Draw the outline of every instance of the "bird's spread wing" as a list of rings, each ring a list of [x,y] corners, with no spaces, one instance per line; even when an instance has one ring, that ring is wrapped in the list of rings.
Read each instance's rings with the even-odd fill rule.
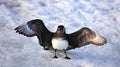
[[[106,44],[106,42],[107,42],[105,38],[96,33],[90,29],[86,27],[83,27],[83,28],[73,33],[69,34],[67,34],[68,39],[70,47],[69,46],[68,50],[71,49],[78,48],[85,45],[90,44],[99,45],[97,46]]]
[[[53,33],[48,30],[43,23],[43,21],[39,19],[34,19],[36,20],[32,20],[28,22],[25,24],[20,25],[17,27],[15,29],[17,33],[22,34],[28,37],[37,36],[39,40],[40,45],[44,46],[44,47],[49,44],[50,44],[50,40],[52,36]]]

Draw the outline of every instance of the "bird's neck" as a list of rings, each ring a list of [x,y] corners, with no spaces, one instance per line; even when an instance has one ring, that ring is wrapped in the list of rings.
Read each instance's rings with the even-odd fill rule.
[[[54,38],[61,38],[66,39],[66,33],[55,33],[53,37]]]

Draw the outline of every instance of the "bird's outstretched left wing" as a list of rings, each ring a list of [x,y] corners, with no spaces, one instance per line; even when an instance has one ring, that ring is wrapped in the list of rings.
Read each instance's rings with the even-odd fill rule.
[[[67,34],[68,39],[70,47],[69,46],[68,50],[71,49],[78,48],[82,46],[84,46],[90,44],[99,45],[97,46],[103,45],[107,43],[106,39],[93,31],[90,29],[86,27],[83,27],[83,28],[73,33],[69,34]]]
[[[34,20],[29,21],[25,24],[20,25],[17,27],[15,29],[17,33],[24,35],[28,37],[37,36],[38,39],[41,46],[43,46],[45,49],[46,45],[49,46],[47,45],[52,46],[50,45],[51,43],[51,38],[53,34],[53,33],[48,30],[44,24],[42,20],[38,19],[34,19]]]

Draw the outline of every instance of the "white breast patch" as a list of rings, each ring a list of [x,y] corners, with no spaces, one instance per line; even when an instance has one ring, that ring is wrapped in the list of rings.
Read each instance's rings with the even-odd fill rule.
[[[61,39],[63,38],[58,38],[54,39],[53,37],[52,42],[52,46],[54,49],[61,50],[69,48],[68,47],[68,41],[66,40]]]

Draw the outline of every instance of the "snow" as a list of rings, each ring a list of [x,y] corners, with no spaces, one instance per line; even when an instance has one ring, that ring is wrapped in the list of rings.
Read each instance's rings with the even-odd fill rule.
[[[119,44],[120,38],[120,27],[119,29],[120,23],[120,0],[0,0],[0,67],[119,67],[120,65],[120,42]],[[49,30],[54,32],[56,30],[57,26],[61,24],[65,25],[67,33],[71,33],[83,27],[88,27],[104,37],[107,38],[108,43],[106,45],[102,46],[96,46],[91,44],[83,47],[68,51],[68,54],[71,59],[69,60],[64,59],[64,53],[61,51],[58,52],[59,59],[53,59],[54,53],[52,50],[46,51],[40,46],[39,47],[38,41],[36,37],[29,38],[19,34],[15,33],[14,28],[19,25],[23,23],[27,23],[27,21],[38,18],[36,19],[42,19]]]

